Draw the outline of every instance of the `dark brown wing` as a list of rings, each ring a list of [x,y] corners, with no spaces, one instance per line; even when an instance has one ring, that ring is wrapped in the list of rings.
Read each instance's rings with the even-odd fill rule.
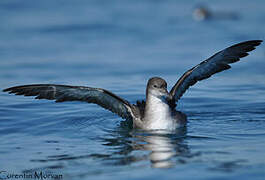
[[[3,90],[5,92],[13,93],[16,95],[32,96],[36,96],[35,99],[41,99],[56,100],[56,102],[73,101],[81,101],[89,103],[94,103],[99,105],[104,108],[109,110],[125,119],[132,119],[135,115],[133,112],[133,106],[127,101],[108,91],[103,89],[87,87],[77,86],[58,85],[52,84],[38,84],[34,85],[26,85],[13,87]]]
[[[182,76],[173,87],[170,92],[170,93],[175,100],[177,102],[189,87],[193,85],[197,82],[208,78],[214,74],[228,69],[232,67],[228,64],[234,63],[238,61],[249,54],[247,52],[254,50],[256,46],[260,45],[262,41],[263,40],[253,40],[251,41],[247,41],[237,44],[236,44],[221,51],[217,53],[211,57],[184,73]]]

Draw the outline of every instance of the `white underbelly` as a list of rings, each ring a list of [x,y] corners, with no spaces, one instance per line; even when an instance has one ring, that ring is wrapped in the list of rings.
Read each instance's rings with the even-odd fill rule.
[[[154,119],[151,123],[150,121],[146,127],[146,129],[151,130],[174,130],[179,127],[175,120],[173,119],[161,119],[157,118],[159,119]]]

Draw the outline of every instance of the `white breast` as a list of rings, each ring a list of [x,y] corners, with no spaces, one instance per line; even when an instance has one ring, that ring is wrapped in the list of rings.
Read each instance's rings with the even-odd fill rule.
[[[149,96],[148,100],[148,104],[146,105],[144,121],[145,123],[145,129],[152,130],[156,130],[160,129],[167,130],[175,130],[178,126],[178,124],[176,122],[176,120],[172,114],[173,114],[171,109],[167,103],[162,101],[161,99],[154,96]]]

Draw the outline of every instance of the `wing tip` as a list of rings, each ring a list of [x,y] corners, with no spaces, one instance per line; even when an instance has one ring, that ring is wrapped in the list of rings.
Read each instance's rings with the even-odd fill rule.
[[[258,46],[264,41],[262,40],[250,40],[248,41],[244,41],[242,42],[231,46],[232,48],[242,46],[248,46],[250,47],[247,47],[251,49],[246,52],[254,50],[256,46]]]
[[[13,87],[8,88],[1,90],[4,92],[8,92],[10,94],[23,95],[23,93],[21,94],[16,94],[19,93],[23,92],[23,88],[26,86],[15,86]]]
[[[3,88],[2,92],[7,92],[10,93],[8,94],[15,93],[15,87],[12,87],[4,89]]]
[[[263,40],[250,40],[250,41],[247,41],[245,42],[246,44],[250,44],[254,49],[250,50],[251,51],[254,50],[256,46],[259,46],[263,42]],[[244,43],[244,42],[243,43]]]
[[[23,86],[16,86],[8,88],[1,90],[4,92],[14,93],[19,90],[27,86],[25,85],[21,85]]]
[[[248,40],[250,41],[246,41],[242,43],[250,43],[257,44],[257,46],[261,44],[263,41],[264,40]]]
[[[258,46],[264,41],[262,40],[254,40],[250,41],[253,42],[253,46]]]
[[[5,88],[7,89],[3,89],[2,92],[6,92],[10,91],[10,88]]]

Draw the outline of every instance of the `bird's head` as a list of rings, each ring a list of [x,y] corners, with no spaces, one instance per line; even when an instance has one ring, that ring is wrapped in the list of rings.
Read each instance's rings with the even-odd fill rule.
[[[161,99],[161,98],[166,99],[170,99],[170,95],[167,90],[167,84],[165,80],[159,77],[152,77],[154,78],[150,78],[147,85],[146,94],[147,96],[150,95],[154,96]]]

